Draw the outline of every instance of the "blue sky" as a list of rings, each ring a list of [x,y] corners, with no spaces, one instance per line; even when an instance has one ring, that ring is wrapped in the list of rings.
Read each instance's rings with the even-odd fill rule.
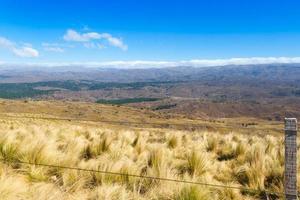
[[[195,1],[187,0],[183,1],[155,0],[147,1],[135,0],[95,1],[89,0],[81,1],[75,0],[71,1],[61,0],[0,0],[0,62],[11,62],[24,63],[33,62],[37,63],[56,62],[94,62],[146,60],[151,61],[171,61],[259,57],[300,57],[300,2],[296,0],[217,0]]]

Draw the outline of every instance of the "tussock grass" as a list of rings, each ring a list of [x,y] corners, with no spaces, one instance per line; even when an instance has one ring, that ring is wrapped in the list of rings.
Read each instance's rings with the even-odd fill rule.
[[[283,193],[283,168],[284,160],[283,139],[275,136],[266,136],[262,137],[246,135],[236,133],[220,134],[216,132],[180,131],[165,129],[125,129],[117,126],[113,127],[100,126],[93,124],[78,124],[67,122],[27,120],[21,119],[8,120],[2,119],[0,126],[0,159],[12,162],[21,161],[59,165],[114,172],[125,174],[120,176],[89,172],[27,165],[23,164],[11,164],[7,162],[0,162],[0,193],[1,199],[59,199],[67,200],[80,199],[104,199],[113,200],[117,199],[190,200],[215,200],[261,199],[265,189]],[[127,174],[143,175],[182,180],[205,182],[213,184],[243,187],[248,187],[262,192],[258,194],[233,189],[215,188],[131,177]],[[279,198],[272,195],[273,199]]]
[[[209,159],[205,154],[201,152],[197,152],[196,150],[192,150],[192,152],[188,154],[187,159],[187,166],[186,166],[188,171],[191,176],[200,176],[204,174],[208,171],[211,166],[209,166]]]
[[[168,147],[172,149],[176,148],[179,144],[179,139],[176,135],[172,135],[168,140],[167,143]]]
[[[180,191],[179,193],[175,195],[174,199],[177,200],[208,200],[212,199],[212,195],[208,189],[206,188],[201,187],[197,186],[184,186]]]

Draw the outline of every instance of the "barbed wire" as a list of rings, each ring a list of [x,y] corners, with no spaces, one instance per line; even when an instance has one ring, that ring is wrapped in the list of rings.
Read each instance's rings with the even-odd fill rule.
[[[237,190],[246,191],[260,195],[265,194],[274,195],[283,197],[289,194],[267,190],[261,190],[244,187],[233,186],[217,184],[206,183],[202,182],[198,182],[183,180],[174,179],[159,177],[141,175],[124,173],[107,171],[98,170],[90,169],[75,167],[56,165],[40,163],[35,163],[17,160],[14,160],[0,159],[0,161],[3,161],[4,163],[17,164],[15,163],[21,164],[37,166],[46,167],[57,168],[69,170],[73,170],[89,172],[96,173],[111,175],[120,176],[124,176],[143,179],[148,179],[162,181],[174,182],[186,184],[190,184],[203,186],[215,188],[236,189]]]

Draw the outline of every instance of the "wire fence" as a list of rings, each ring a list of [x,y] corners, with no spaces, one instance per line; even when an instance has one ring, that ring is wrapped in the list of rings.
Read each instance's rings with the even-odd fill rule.
[[[142,179],[148,179],[160,181],[175,182],[179,183],[188,184],[198,185],[206,187],[217,188],[232,189],[259,195],[264,195],[266,196],[271,195],[279,197],[283,197],[290,194],[269,190],[262,190],[245,187],[225,185],[191,181],[166,178],[134,174],[124,173],[108,171],[104,171],[92,169],[88,169],[71,166],[66,166],[56,165],[44,163],[34,163],[18,160],[10,160],[0,159],[0,161],[11,164],[15,163],[35,166],[56,168],[68,170],[75,170],[89,172],[94,173],[98,173],[106,175],[121,176],[137,178]],[[119,121],[107,120],[86,120],[75,118],[67,118],[45,117],[21,116],[10,116],[6,115],[5,117],[35,119],[48,120],[71,121],[105,123],[127,125],[148,125],[161,127],[167,128],[171,126],[184,128],[188,127],[199,128],[203,129],[207,128],[207,125],[192,124],[168,123],[144,122]],[[251,127],[245,127],[239,126],[238,129],[245,129],[250,130],[252,129],[265,131],[265,128]],[[226,125],[219,126],[215,129],[230,128],[237,128],[237,127],[230,126],[225,124]],[[272,130],[277,131],[282,131],[282,129],[276,128],[272,128]],[[298,197],[300,196],[298,193]]]
[[[68,170],[73,170],[97,173],[108,175],[121,176],[137,178],[142,179],[148,179],[160,181],[174,182],[186,184],[198,185],[206,187],[217,188],[232,189],[249,192],[253,194],[261,195],[265,194],[266,195],[275,195],[279,197],[283,197],[287,194],[270,190],[260,190],[251,188],[234,186],[227,185],[213,184],[202,182],[198,182],[183,180],[174,179],[159,177],[141,175],[125,173],[98,170],[82,168],[77,167],[65,166],[48,164],[40,163],[33,163],[24,161],[14,160],[10,160],[0,159],[1,162],[12,164],[22,164],[36,166],[55,168],[63,169]]]

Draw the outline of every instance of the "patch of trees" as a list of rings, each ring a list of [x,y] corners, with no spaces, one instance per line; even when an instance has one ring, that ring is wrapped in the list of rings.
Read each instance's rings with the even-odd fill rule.
[[[96,103],[106,104],[119,105],[131,103],[137,103],[142,102],[157,101],[161,99],[158,98],[125,98],[121,99],[113,99],[109,100],[103,99],[97,100]]]

